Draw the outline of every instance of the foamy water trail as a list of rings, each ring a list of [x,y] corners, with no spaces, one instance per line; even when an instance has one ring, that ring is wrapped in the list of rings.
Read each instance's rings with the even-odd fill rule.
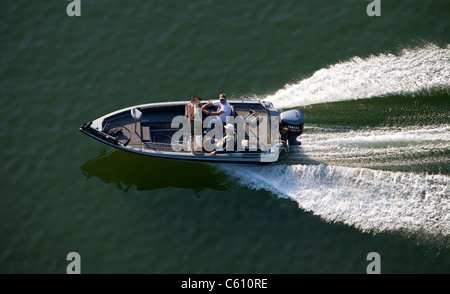
[[[450,125],[431,125],[429,126],[414,126],[391,128],[350,129],[343,127],[329,127],[309,126],[305,128],[305,134],[301,136],[302,146],[290,153],[290,159],[297,159],[297,163],[304,163],[321,162],[331,164],[362,167],[395,166],[418,164],[438,164],[443,165],[448,161],[447,157],[450,150]]]
[[[329,222],[341,222],[365,231],[379,232],[400,230],[413,232],[420,231],[435,235],[439,234],[450,235],[450,177],[446,175],[434,175],[371,169],[360,166],[367,165],[372,167],[400,165],[404,163],[411,166],[415,159],[422,163],[431,158],[433,164],[439,161],[448,162],[446,155],[450,149],[450,125],[430,125],[424,126],[389,127],[354,129],[343,126],[326,127],[316,126],[308,126],[302,139],[302,146],[290,154],[291,165],[285,164],[254,168],[250,167],[232,168],[224,167],[225,171],[239,180],[242,185],[257,189],[262,189],[272,192],[280,197],[286,197],[296,201],[301,209],[311,212]]]
[[[301,137],[304,144],[317,148],[321,148],[330,146],[335,147],[353,146],[366,147],[383,147],[417,144],[424,144],[431,142],[434,144],[441,142],[448,147],[450,146],[450,125],[432,125],[430,126],[415,126],[392,128],[382,128],[362,129],[354,130],[350,129],[341,131],[338,127],[329,128],[321,127],[316,127],[313,132],[307,132]],[[312,127],[306,127],[307,130]]]
[[[420,175],[413,173],[394,172],[361,168],[354,168],[321,164],[315,165],[300,165],[283,165],[267,166],[262,168],[244,167],[238,169],[227,167],[222,167],[225,171],[238,178],[241,184],[256,189],[263,189],[272,192],[281,197],[287,197],[297,202],[300,208],[309,211],[327,221],[332,222],[341,222],[355,227],[364,231],[379,232],[383,231],[400,230],[415,231],[420,230],[435,234],[450,235],[450,177],[441,175]]]
[[[290,155],[290,164],[279,164],[262,167],[220,167],[247,187],[268,190],[280,197],[286,197],[296,201],[301,209],[308,211],[329,222],[340,222],[367,231],[375,232],[403,230],[450,236],[450,176],[443,174],[422,174],[404,169],[395,169],[391,166],[420,164],[448,171],[448,156],[450,148],[450,124],[392,127],[366,128],[359,129],[343,126],[313,126],[305,124],[305,133],[301,136],[302,146]],[[322,103],[396,95],[410,96],[450,89],[450,45],[443,49],[432,44],[423,48],[403,50],[399,55],[383,54],[362,59],[357,57],[315,72],[312,76],[293,85],[289,85],[264,99],[270,101],[279,109]]]
[[[342,62],[317,71],[311,77],[292,85],[287,85],[276,93],[265,98],[273,103],[276,108],[289,108],[327,102],[331,102],[378,97],[389,95],[412,95],[416,93],[440,90],[448,90],[450,86],[450,44],[444,49],[430,43],[425,48],[415,49],[404,49],[400,55],[382,54],[365,58],[355,57],[348,61]]]

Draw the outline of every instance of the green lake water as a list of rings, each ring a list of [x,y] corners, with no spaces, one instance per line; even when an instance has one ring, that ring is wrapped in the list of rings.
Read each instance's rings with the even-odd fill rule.
[[[40,1],[0,0],[0,160],[0,273],[66,273],[68,252],[81,254],[81,273],[366,273],[368,252],[380,253],[382,273],[450,273],[450,26],[448,1],[401,1],[381,0],[381,16],[368,17],[366,10],[369,1],[283,1],[251,0],[245,1],[113,0],[81,1],[81,16],[68,17],[66,10],[69,1]],[[267,99],[280,109],[300,108],[305,114],[305,132],[300,138],[303,144],[278,163],[262,167],[195,164],[144,157],[116,150],[79,133],[79,125],[124,107],[153,102],[189,100],[193,94],[209,99],[216,98],[220,92],[233,99]]]

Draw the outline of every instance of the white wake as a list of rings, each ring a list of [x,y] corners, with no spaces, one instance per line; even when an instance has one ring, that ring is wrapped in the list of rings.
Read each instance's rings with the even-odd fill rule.
[[[434,234],[450,235],[450,177],[445,175],[434,175],[371,169],[358,166],[364,158],[376,163],[382,157],[388,165],[391,159],[401,160],[412,156],[427,160],[428,154],[437,152],[439,160],[443,161],[450,148],[450,125],[441,125],[354,129],[343,127],[330,127],[310,126],[306,124],[300,151],[292,156],[303,157],[311,161],[298,160],[292,164],[281,164],[262,167],[221,167],[224,171],[237,179],[243,185],[251,188],[267,190],[281,197],[286,197],[296,201],[301,209],[308,211],[330,222],[340,222],[365,231],[377,232],[394,230],[423,231]],[[450,89],[450,44],[445,49],[431,44],[423,48],[405,49],[399,55],[383,54],[362,59],[357,57],[317,71],[312,76],[293,85],[289,85],[264,99],[270,101],[279,109],[322,103],[396,95],[412,96],[416,94]],[[336,164],[336,158],[343,159],[344,164]],[[357,163],[351,167],[345,165],[352,160]],[[329,159],[332,164],[326,164]]]
[[[274,193],[280,197],[287,197],[296,201],[301,209],[309,211],[327,221],[332,222],[341,222],[365,231],[377,232],[401,229],[411,231],[423,230],[430,233],[450,235],[450,177],[441,175],[420,175],[412,173],[396,172],[320,164],[316,165],[300,165],[278,165],[274,166],[237,168],[223,167],[225,171],[238,178],[241,184],[256,189],[264,189]]]
[[[310,77],[295,84],[286,86],[275,93],[264,98],[273,103],[275,107],[281,109],[320,103],[379,97],[390,95],[412,95],[416,93],[450,89],[450,44],[445,49],[432,44],[428,44],[425,48],[405,49],[399,55],[383,54],[366,58],[355,57],[348,61],[342,62],[317,71]]]
[[[291,153],[291,157],[297,158],[303,162],[313,161],[326,162],[342,162],[342,164],[348,164],[354,162],[357,164],[363,160],[370,163],[370,166],[375,166],[379,163],[383,164],[387,163],[391,160],[395,160],[399,161],[408,159],[408,162],[414,161],[421,162],[419,161],[435,160],[450,150],[450,125],[441,125],[417,126],[399,127],[395,128],[389,127],[362,129],[348,129],[336,127],[329,127],[309,126],[305,127],[305,133],[301,136],[302,145],[298,152]]]

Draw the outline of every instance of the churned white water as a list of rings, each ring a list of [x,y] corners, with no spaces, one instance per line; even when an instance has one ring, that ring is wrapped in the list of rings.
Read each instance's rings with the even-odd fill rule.
[[[222,167],[225,171],[239,180],[242,185],[257,189],[264,189],[282,197],[287,197],[297,202],[300,208],[330,222],[340,222],[365,231],[377,232],[398,230],[423,231],[433,234],[450,235],[450,177],[446,175],[396,171],[363,167],[364,160],[371,162],[372,167],[382,161],[385,166],[391,160],[401,161],[406,158],[418,157],[425,162],[429,153],[438,154],[440,161],[448,161],[444,158],[450,149],[450,126],[446,124],[422,126],[388,127],[354,129],[344,126],[319,126],[305,124],[305,134],[301,136],[302,146],[290,154],[295,162],[259,167]],[[400,55],[384,54],[363,59],[359,57],[319,70],[310,77],[294,85],[290,85],[265,98],[281,109],[321,103],[397,95],[406,95],[450,88],[450,45],[443,49],[433,45],[428,45],[424,48],[403,50]]]
[[[450,231],[450,177],[441,175],[420,175],[413,173],[396,172],[320,164],[316,165],[280,165],[261,167],[248,167],[236,169],[225,168],[225,170],[240,179],[241,184],[256,189],[264,189],[274,193],[280,197],[287,197],[296,201],[301,209],[309,211],[327,221],[332,222],[341,222],[355,227],[365,231],[379,232],[387,230],[405,229],[413,231],[421,229],[431,233],[449,235]]]
[[[305,133],[301,138],[303,145],[297,152],[291,153],[291,157],[305,161],[335,162],[339,160],[343,164],[362,159],[370,162],[372,167],[384,159],[388,160],[397,159],[395,160],[414,159],[422,161],[426,161],[428,155],[439,156],[443,156],[450,148],[450,125],[439,125],[419,126],[370,128],[362,129],[348,129],[336,127],[323,127],[313,126],[305,127]]]
[[[445,49],[432,44],[428,44],[425,48],[404,49],[400,55],[382,54],[365,58],[355,57],[348,61],[342,62],[317,71],[312,76],[293,85],[287,85],[272,95],[268,95],[265,99],[271,101],[276,108],[286,108],[320,103],[342,101],[375,97],[380,97],[388,95],[409,95],[420,92],[428,92],[450,88],[450,44]]]

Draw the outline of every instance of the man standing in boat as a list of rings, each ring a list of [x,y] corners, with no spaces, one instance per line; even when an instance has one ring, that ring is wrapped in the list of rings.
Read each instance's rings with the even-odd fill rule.
[[[202,110],[205,114],[218,116],[222,121],[225,126],[231,114],[231,107],[227,100],[226,94],[220,94],[219,96],[219,100],[217,100],[213,102],[206,103],[206,104],[202,106]],[[213,106],[217,107],[217,111],[208,111],[207,108]]]
[[[196,155],[200,155],[203,154],[202,149],[202,126],[201,103],[201,98],[197,96],[192,96],[191,102],[187,106],[187,112],[191,127],[191,152]]]
[[[207,126],[204,139],[206,143],[204,145],[205,150],[212,151],[211,148],[215,150],[216,147],[214,143],[216,141],[220,142],[223,137],[224,127],[227,123],[231,114],[231,107],[227,100],[226,94],[220,94],[219,99],[213,102],[209,102],[202,106],[202,111],[206,114],[210,116],[217,116],[217,119],[207,120]],[[217,111],[208,111],[207,109],[211,107],[217,107]]]

